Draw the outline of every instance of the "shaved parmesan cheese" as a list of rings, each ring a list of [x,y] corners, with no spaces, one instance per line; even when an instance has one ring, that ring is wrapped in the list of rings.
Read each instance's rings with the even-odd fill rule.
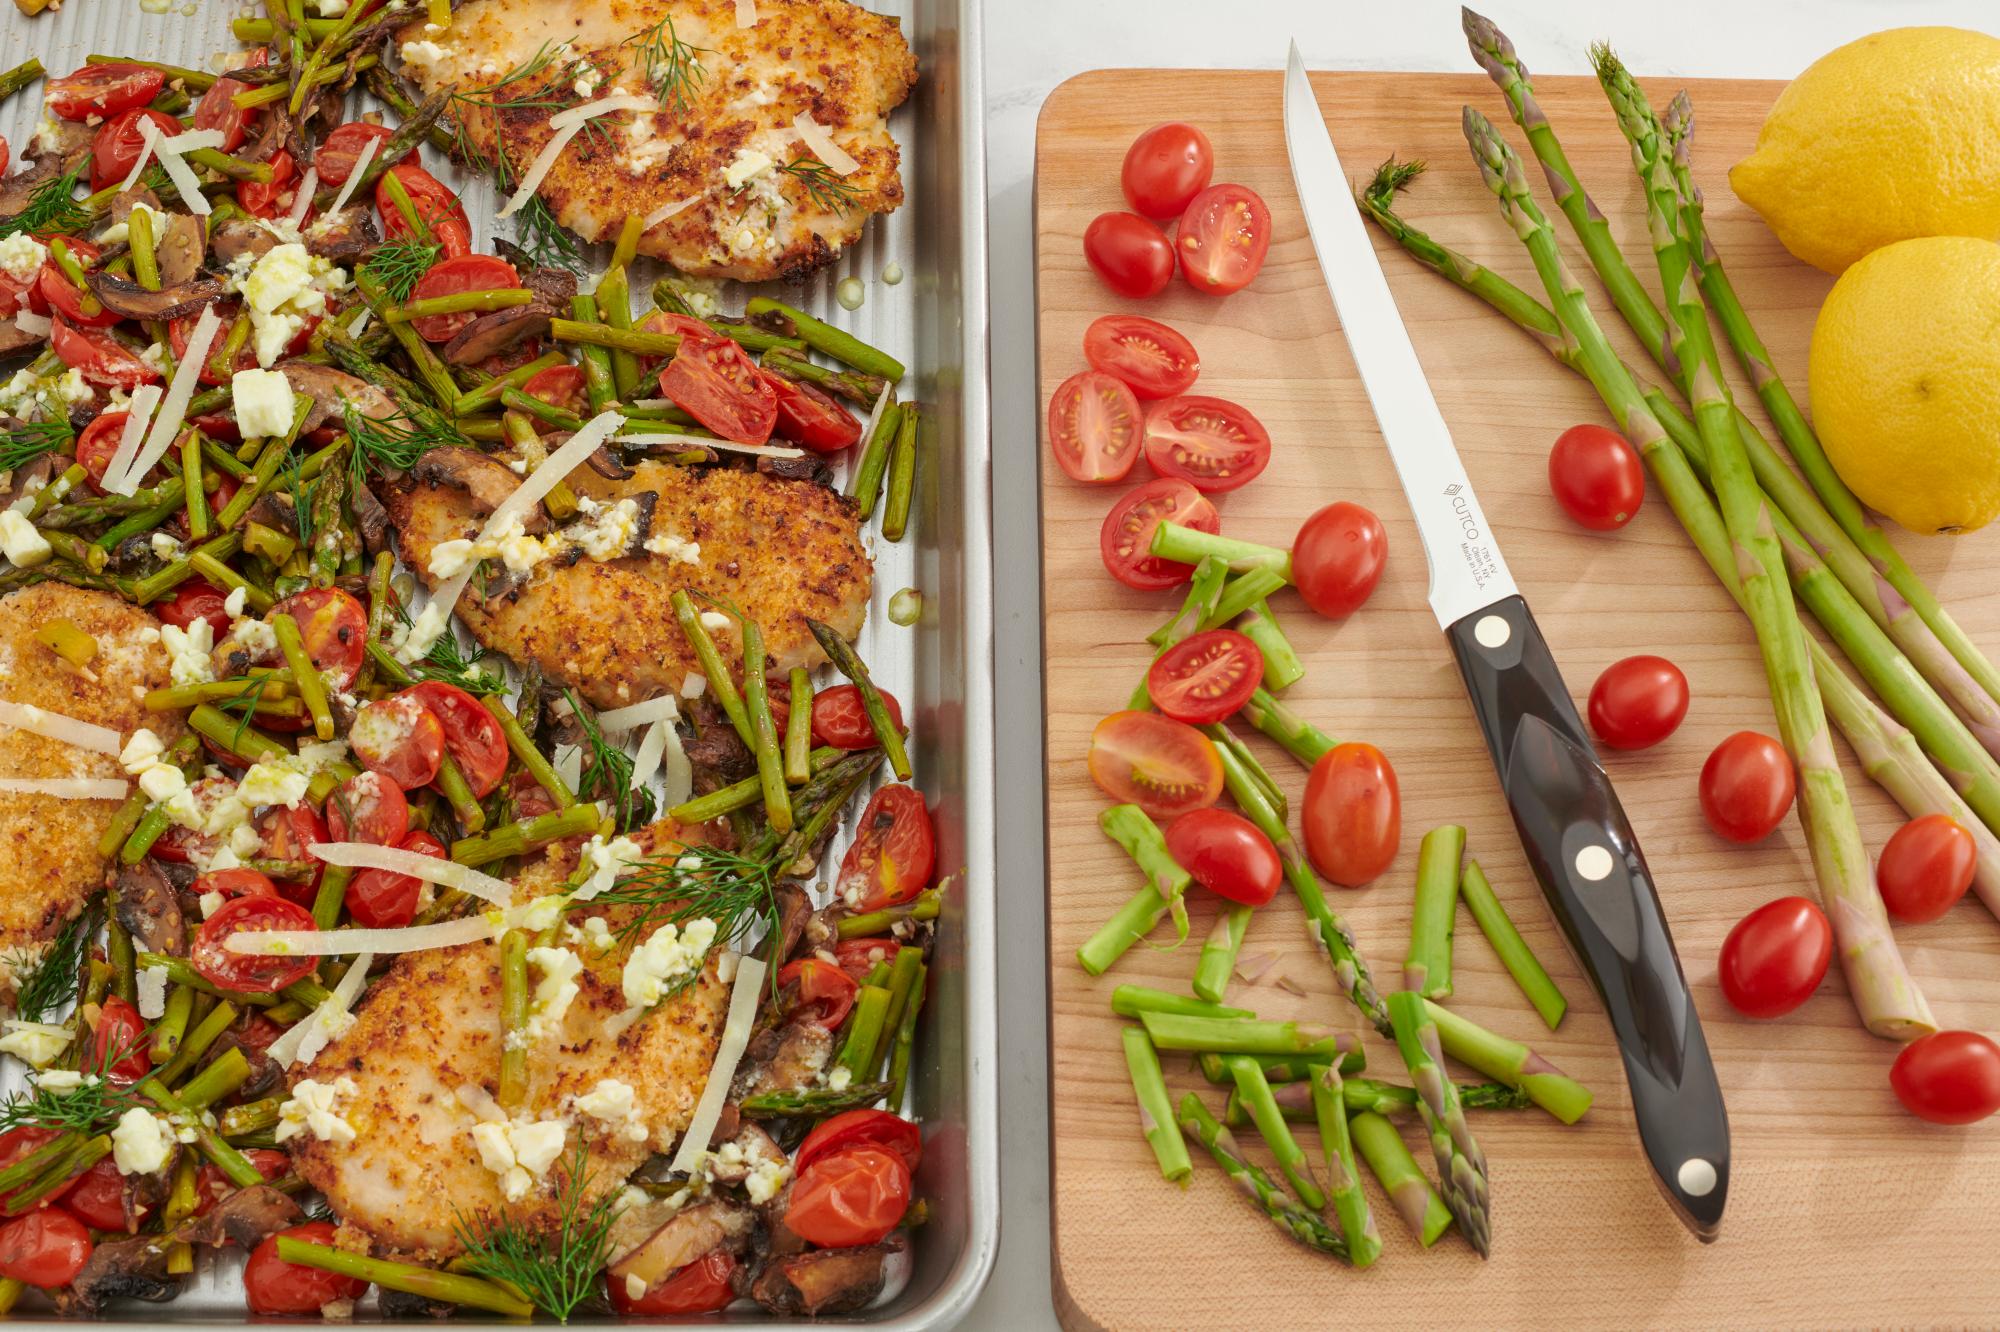
[[[120,733],[109,728],[29,705],[0,700],[0,725],[26,731],[81,748],[114,756],[121,752],[122,747]]]
[[[735,17],[736,25],[739,30],[753,28],[758,21],[758,13],[755,0],[735,0]]]
[[[187,131],[160,139],[158,145],[160,149],[180,155],[197,149],[222,149],[226,140],[223,132],[217,129],[199,129]]]
[[[858,439],[861,448],[865,449],[874,436],[884,413],[892,398],[894,387],[893,383],[886,380],[864,424]],[[858,451],[856,455],[858,461],[859,455]]]
[[[596,719],[599,729],[606,734],[627,730],[650,723],[675,719],[679,716],[678,700],[673,694],[665,694],[649,700],[613,710],[598,713]]]
[[[228,952],[250,955],[283,956],[336,956],[361,953],[390,955],[456,946],[492,938],[495,926],[484,914],[426,925],[383,929],[362,929],[279,931],[240,930],[226,938],[224,946]]]
[[[645,216],[643,225],[649,230],[699,202],[703,195],[694,195],[665,203]]]
[[[749,1040],[759,1007],[766,964],[762,959],[745,956],[738,963],[724,1030],[703,1091],[670,1166],[675,1173],[692,1173],[700,1164],[720,1118],[737,1066]]]
[[[357,842],[323,842],[307,847],[311,855],[330,864],[356,868],[384,870],[459,889],[496,905],[507,906],[513,901],[513,889],[506,882],[452,861],[404,849]]]
[[[207,216],[213,211],[208,200],[202,193],[199,180],[180,155],[180,150],[174,146],[194,137],[193,133],[160,140],[155,143],[155,156],[179,194],[181,201],[192,215]],[[220,146],[220,136],[211,132],[195,132],[209,134],[209,138],[200,144],[186,143],[184,148]]]
[[[569,789],[574,791],[580,783],[582,766],[582,747],[574,745],[558,745],[552,757],[552,764],[557,774]]]
[[[336,987],[307,1018],[292,1025],[269,1048],[268,1053],[283,1067],[310,1065],[318,1053],[352,1023],[351,1006],[365,984],[372,954],[363,953],[356,956]]]
[[[315,167],[308,166],[296,189],[294,199],[289,212],[288,221],[291,227],[296,229],[302,225],[318,186],[319,178]],[[371,137],[370,147],[378,141]]]
[[[125,496],[132,494],[137,482],[163,456],[179,434],[189,404],[199,386],[200,373],[222,324],[211,303],[203,309],[179,358],[170,387],[148,433],[146,445],[126,475],[120,478],[120,488],[106,486]]]
[[[693,777],[691,761],[685,753],[677,728],[670,723],[664,723],[665,748],[664,755],[664,807],[670,810],[691,798]]]
[[[118,187],[118,193],[123,193],[135,187],[154,153],[160,138],[158,128],[150,118],[140,120],[141,148],[128,175]]]
[[[137,1006],[141,1017],[150,1020],[164,1016],[168,978],[167,968],[163,966],[148,966],[136,970],[134,976],[137,998]]]
[[[648,783],[659,769],[666,742],[664,732],[673,729],[672,721],[654,721],[647,731],[634,755],[630,785],[634,790]]]
[[[382,138],[371,135],[357,156],[335,198],[329,212],[337,212],[345,206],[359,185],[373,159],[379,150]]]
[[[37,337],[47,337],[52,333],[53,327],[51,320],[47,317],[37,314],[23,307],[13,317],[14,324],[21,331]]]
[[[802,111],[793,118],[793,128],[809,150],[837,175],[846,176],[858,170],[860,164],[834,142],[829,132],[815,121],[809,111]]]
[[[742,443],[730,440],[664,432],[616,434],[611,442],[632,443],[683,443],[692,448],[703,448],[776,458],[800,458],[806,456],[803,450],[775,445]]]
[[[532,161],[528,169],[523,175],[517,188],[496,216],[500,218],[509,217],[526,204],[568,144],[582,130],[581,122],[556,132]]]
[[[129,794],[129,784],[123,780],[87,778],[34,778],[0,777],[0,793],[36,795],[44,795],[60,799],[83,800],[123,800]]]
[[[550,128],[560,131],[580,126],[591,119],[625,110],[658,110],[658,103],[650,96],[620,93],[611,95],[561,111],[549,118]]]
[[[128,405],[128,414],[112,457],[105,469],[103,485],[116,493],[130,494],[132,489],[118,490],[140,449],[153,412],[163,392],[157,384],[146,384],[134,391]]]

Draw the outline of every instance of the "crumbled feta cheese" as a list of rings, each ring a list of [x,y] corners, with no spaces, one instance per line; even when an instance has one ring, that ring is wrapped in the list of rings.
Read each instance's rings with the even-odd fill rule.
[[[162,1017],[165,1011],[166,995],[169,978],[167,969],[163,966],[150,966],[137,969],[134,976],[138,1002],[137,1006],[141,1017],[150,1020]]]
[[[0,389],[0,412],[27,420],[50,420],[66,415],[70,406],[92,399],[93,391],[75,368],[44,375],[36,375],[31,367],[22,367]]]
[[[585,883],[575,890],[574,896],[581,900],[589,900],[610,889],[626,867],[643,863],[644,849],[629,837],[617,836],[607,843],[600,834],[594,834],[579,856],[579,864],[591,866],[591,872]]]
[[[451,48],[429,40],[419,40],[404,43],[401,49],[403,61],[407,64],[427,66],[446,59],[452,54]]]
[[[341,1076],[328,1085],[309,1079],[300,1081],[280,1108],[280,1119],[274,1134],[276,1141],[282,1143],[307,1133],[319,1141],[346,1144],[356,1141],[357,1135],[353,1125],[341,1115],[346,1102],[358,1095],[359,1088],[351,1077]]]
[[[268,437],[286,434],[290,428],[295,408],[295,395],[289,380],[281,371],[251,368],[236,371],[232,377],[231,388],[238,428],[244,436]]]
[[[52,547],[23,513],[11,508],[0,512],[0,551],[12,565],[22,568],[35,567],[47,562],[52,556]]]
[[[74,1035],[69,1027],[17,1019],[6,1020],[6,1034],[0,1037],[0,1052],[12,1054],[36,1068],[44,1068],[55,1060],[70,1043]]]
[[[440,601],[432,600],[426,604],[413,623],[406,627],[399,626],[392,632],[391,643],[397,660],[406,664],[422,658],[447,628],[447,609]]]
[[[310,776],[296,767],[296,762],[280,758],[259,761],[246,772],[238,784],[238,798],[251,807],[279,805],[292,806],[303,800],[310,783]]]
[[[578,977],[583,969],[582,961],[570,950],[554,947],[537,947],[527,950],[526,963],[538,971],[541,977],[531,998],[529,1032],[531,1039],[537,1039],[560,1023],[579,992]]]
[[[592,1117],[609,1124],[622,1124],[633,1116],[635,1109],[635,1093],[630,1084],[616,1079],[600,1079],[592,1090],[576,1099],[577,1108]]]
[[[702,611],[699,618],[702,626],[712,632],[729,628],[732,622],[729,616],[721,612],[713,611]]]
[[[706,917],[697,917],[681,925],[671,922],[663,925],[626,960],[622,977],[622,991],[628,1007],[645,1008],[657,1003],[674,983],[698,970],[715,940],[717,932],[716,922]]]
[[[700,697],[705,693],[707,683],[705,675],[697,673],[691,673],[684,677],[679,693],[682,698],[691,699]]]
[[[578,97],[588,99],[593,98],[604,76],[603,72],[588,61],[582,61],[578,68],[578,75],[573,86]]]
[[[135,1106],[126,1110],[110,1135],[113,1145],[113,1159],[119,1173],[126,1175],[156,1173],[165,1166],[172,1153],[174,1137],[153,1114],[141,1107]]]
[[[347,11],[349,5],[348,0],[316,0],[316,6],[318,15],[323,18],[335,18],[343,16]]]
[[[149,539],[149,546],[154,557],[164,562],[171,562],[179,558],[182,552],[182,543],[167,532],[154,532]]]
[[[750,148],[738,148],[731,162],[725,167],[724,178],[726,185],[733,191],[743,188],[746,183],[768,170],[775,164],[769,154]]]
[[[233,619],[242,615],[247,601],[247,587],[239,586],[231,590],[224,599],[224,612]]]
[[[782,1157],[760,1156],[744,1180],[745,1189],[752,1204],[760,1205],[777,1196],[792,1176],[792,1167],[788,1161]]]
[[[561,1154],[567,1135],[567,1123],[561,1120],[529,1121],[489,1121],[474,1125],[470,1131],[482,1165],[500,1178],[503,1195],[509,1202],[518,1202],[527,1196],[534,1183]]]
[[[258,365],[267,366],[278,360],[304,326],[305,318],[327,314],[327,297],[349,287],[348,274],[326,259],[312,255],[294,234],[259,257],[246,252],[230,264],[225,287],[242,295],[251,319]],[[265,223],[277,234],[284,236],[284,229]]]
[[[588,917],[583,921],[582,932],[586,946],[595,952],[606,952],[615,946],[617,940],[602,917]]]
[[[274,628],[265,621],[249,617],[240,617],[233,623],[229,636],[232,641],[250,653],[254,659],[278,653],[279,649]]]
[[[5,271],[15,282],[26,285],[34,280],[49,255],[47,248],[27,232],[17,232],[0,239],[0,271]]]
[[[207,683],[215,679],[211,667],[211,655],[214,645],[212,628],[206,620],[197,618],[185,627],[166,624],[161,625],[161,642],[168,654],[171,682],[176,685]]]
[[[214,915],[226,906],[227,900],[220,891],[210,891],[202,894],[198,900],[204,919]]]
[[[642,547],[647,551],[688,565],[699,565],[701,551],[700,542],[691,541],[670,532],[659,531],[650,535]]]
[[[437,543],[433,548],[428,567],[432,577],[442,580],[453,577],[480,561],[498,557],[512,574],[526,574],[552,554],[549,543],[526,534],[520,515],[511,515],[491,536],[483,533],[476,539],[456,538]]]
[[[565,529],[561,535],[581,548],[592,560],[601,562],[621,557],[628,552],[639,527],[638,503],[627,497],[609,505],[592,504],[586,511],[589,521],[575,524]],[[580,499],[580,506],[591,502]]]
[[[54,1091],[74,1090],[84,1085],[87,1080],[93,1083],[97,1080],[95,1076],[86,1075],[77,1069],[52,1069],[41,1070],[34,1078],[37,1085],[44,1089]]]
[[[645,1279],[636,1273],[628,1273],[625,1279],[625,1292],[628,1300],[635,1302],[643,1298],[648,1288],[648,1284]]]

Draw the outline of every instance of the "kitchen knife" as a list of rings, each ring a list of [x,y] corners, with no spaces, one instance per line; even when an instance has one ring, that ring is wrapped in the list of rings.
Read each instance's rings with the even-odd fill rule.
[[[1565,933],[1604,1002],[1625,1065],[1641,1142],[1657,1182],[1681,1220],[1704,1242],[1716,1237],[1726,1201],[1730,1159],[1727,1115],[1708,1049],[1646,862],[1535,621],[1511,578],[1399,315],[1294,42],[1285,81],[1284,124],[1293,177],[1327,286],[1418,528],[1430,570],[1429,601],[1456,658],[1530,865]]]

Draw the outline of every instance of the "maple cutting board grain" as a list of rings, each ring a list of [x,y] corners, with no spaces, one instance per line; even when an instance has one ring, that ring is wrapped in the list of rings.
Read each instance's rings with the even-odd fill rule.
[[[1117,489],[1078,486],[1042,457],[1056,1304],[1068,1327],[1307,1327],[1990,1324],[2000,1312],[2000,1122],[1962,1130],[1928,1127],[1902,1112],[1886,1082],[1895,1047],[1860,1031],[1837,969],[1803,1009],[1773,1024],[1738,1019],[1720,999],[1714,961],[1727,929],[1758,903],[1813,888],[1795,820],[1758,848],[1729,847],[1705,829],[1694,794],[1702,758],[1733,730],[1775,730],[1751,629],[1711,577],[1655,491],[1624,532],[1592,535],[1567,522],[1547,492],[1545,455],[1560,429],[1606,418],[1593,394],[1502,319],[1375,236],[1395,297],[1499,539],[1579,702],[1604,666],[1634,652],[1670,655],[1689,676],[1694,702],[1683,728],[1659,749],[1606,760],[1657,878],[1728,1098],[1734,1137],[1733,1187],[1719,1243],[1701,1247],[1670,1216],[1638,1154],[1623,1077],[1601,1008],[1567,953],[1525,865],[1447,649],[1425,603],[1425,561],[1309,245],[1285,158],[1278,73],[1138,71],[1087,73],[1053,92],[1040,116],[1036,184],[1041,401],[1081,367],[1083,330],[1100,313],[1139,309],[1186,332],[1203,359],[1198,389],[1251,407],[1276,441],[1270,470],[1220,503],[1227,534],[1284,545],[1306,514],[1337,498],[1370,506],[1389,531],[1388,574],[1365,610],[1340,624],[1317,619],[1289,592],[1273,604],[1309,669],[1287,700],[1329,733],[1380,745],[1401,775],[1405,835],[1396,865],[1369,890],[1333,893],[1384,984],[1394,984],[1406,943],[1416,842],[1427,827],[1457,821],[1511,912],[1572,1003],[1559,1032],[1546,1032],[1464,912],[1457,929],[1455,1009],[1530,1043],[1597,1093],[1595,1109],[1569,1130],[1537,1111],[1477,1113],[1474,1128],[1492,1166],[1493,1259],[1482,1265],[1455,1233],[1424,1253],[1369,1182],[1386,1251],[1373,1270],[1358,1273],[1286,1240],[1195,1147],[1196,1173],[1184,1192],[1162,1181],[1140,1132],[1107,997],[1119,981],[1185,990],[1211,907],[1197,901],[1192,939],[1177,952],[1136,947],[1103,979],[1088,978],[1074,950],[1140,883],[1094,823],[1105,802],[1084,768],[1090,727],[1124,701],[1149,658],[1143,641],[1180,595],[1130,593],[1101,568],[1097,532]],[[1214,141],[1218,180],[1247,183],[1270,203],[1276,236],[1253,288],[1220,301],[1174,286],[1143,306],[1112,295],[1084,265],[1080,235],[1096,214],[1124,207],[1117,179],[1124,148],[1142,128],[1175,117],[1196,119]],[[1535,290],[1532,268],[1474,172],[1458,126],[1466,102],[1505,123],[1504,104],[1483,76],[1316,74],[1315,86],[1350,174],[1366,172],[1392,152],[1431,163],[1402,210],[1434,235]],[[1804,398],[1805,346],[1829,278],[1792,260],[1726,185],[1781,84],[1696,81],[1695,167],[1714,236],[1781,369]],[[1941,921],[1897,933],[1945,1026],[2000,1029],[2000,925],[1970,896]],[[1537,87],[1570,156],[1644,276],[1654,272],[1630,157],[1593,80],[1551,77]],[[1231,999],[1264,1014],[1360,1026],[1304,937],[1300,907],[1285,891],[1254,919],[1244,954],[1282,954],[1260,984],[1235,983]],[[1976,638],[2000,652],[2000,531],[1961,539],[1897,541]],[[1871,851],[1901,821],[1841,749]],[[1223,1094],[1169,1055],[1171,1093],[1200,1090],[1219,1111]],[[1304,774],[1273,746],[1253,739],[1298,806]],[[1394,1050],[1369,1033],[1370,1072],[1404,1081]],[[1617,321],[1592,280],[1599,320]],[[1675,86],[1647,80],[1657,105]]]

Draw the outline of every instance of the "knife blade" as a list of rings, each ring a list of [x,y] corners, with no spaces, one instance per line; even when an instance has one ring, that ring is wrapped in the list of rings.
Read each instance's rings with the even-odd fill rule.
[[[1294,42],[1290,48],[1284,94],[1285,135],[1294,181],[1327,287],[1416,523],[1430,571],[1428,600],[1451,646],[1528,861],[1563,931],[1603,1001],[1626,1069],[1640,1141],[1656,1183],[1681,1221],[1703,1242],[1716,1238],[1728,1194],[1730,1143],[1726,1110],[1703,1032],[1645,859],[1539,629],[1507,568],[1404,326]]]

